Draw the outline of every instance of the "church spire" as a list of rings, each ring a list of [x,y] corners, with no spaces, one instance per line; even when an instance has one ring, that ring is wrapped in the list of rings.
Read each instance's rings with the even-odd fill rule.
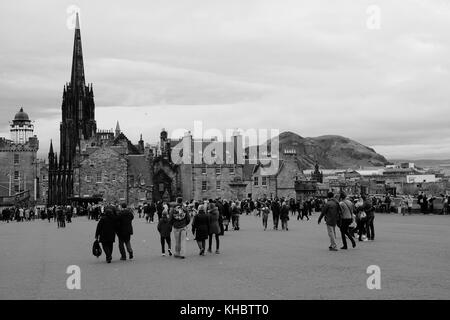
[[[76,22],[74,39],[73,56],[72,64],[71,83],[72,87],[80,89],[84,91],[85,85],[85,80],[84,69],[82,49],[81,38],[78,12],[76,15]]]
[[[115,132],[115,136],[116,138],[120,135],[121,131],[119,121],[117,121]]]
[[[52,139],[51,140],[50,149],[49,154],[53,155],[54,153]]]

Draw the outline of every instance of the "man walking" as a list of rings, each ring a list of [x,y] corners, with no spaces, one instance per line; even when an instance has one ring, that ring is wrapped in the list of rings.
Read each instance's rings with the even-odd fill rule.
[[[328,202],[324,206],[321,214],[318,220],[319,225],[321,222],[322,218],[325,218],[325,223],[326,221],[328,235],[330,239],[330,244],[329,251],[338,251],[336,243],[336,234],[335,229],[340,213],[340,207],[338,201],[334,198],[334,194],[332,192],[328,192]]]
[[[96,229],[95,238],[102,244],[103,250],[105,253],[107,263],[111,263],[112,258],[113,246],[114,241],[115,243],[116,225],[116,218],[114,217],[114,213],[111,207],[107,207],[105,210],[105,214],[101,217]]]
[[[345,193],[341,193],[340,198],[341,202],[339,204],[342,214],[340,229],[343,245],[344,246],[340,249],[347,250],[347,244],[346,238],[347,236],[350,240],[354,249],[356,247],[356,243],[353,237],[349,231],[349,227],[353,220],[354,214],[354,208],[353,204],[347,197]]]
[[[272,208],[273,222],[273,228],[274,230],[278,230],[279,219],[280,213],[280,205],[277,197],[273,202],[272,204]]]
[[[121,256],[120,260],[126,260],[126,254],[124,244],[129,255],[129,259],[133,259],[133,252],[130,241],[133,234],[132,220],[134,219],[133,213],[127,207],[125,203],[121,205],[122,209],[119,214],[118,219],[117,234],[119,241],[119,249]]]
[[[186,230],[190,222],[190,216],[186,207],[184,207],[182,202],[182,198],[177,198],[177,202],[175,207],[171,208],[170,217],[170,222],[173,227],[173,230],[175,242],[175,252],[174,257],[184,259],[185,257],[185,249],[187,233]]]

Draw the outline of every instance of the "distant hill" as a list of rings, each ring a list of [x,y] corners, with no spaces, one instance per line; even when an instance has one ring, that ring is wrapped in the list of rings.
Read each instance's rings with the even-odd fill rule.
[[[334,135],[329,135],[312,138],[305,138],[295,133],[289,132],[284,132],[279,135],[280,158],[285,159],[289,157],[293,157],[297,159],[300,165],[305,169],[311,169],[317,162],[322,169],[343,168],[376,167],[385,165],[389,163],[386,158],[379,154],[374,150],[357,142],[345,137]],[[284,154],[286,150],[289,152],[295,149],[295,155]],[[270,139],[266,144],[271,145]],[[265,147],[264,143],[261,147]]]

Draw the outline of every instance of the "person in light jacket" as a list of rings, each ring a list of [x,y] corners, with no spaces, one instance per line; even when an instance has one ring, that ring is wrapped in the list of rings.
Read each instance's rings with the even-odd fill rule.
[[[345,193],[341,193],[340,197],[340,201],[339,205],[342,213],[341,218],[340,229],[343,245],[342,249],[347,250],[347,243],[346,238],[348,237],[352,244],[352,247],[355,248],[356,247],[356,243],[353,237],[349,231],[349,225],[353,222],[354,218],[354,207],[351,201],[347,199],[347,195]]]

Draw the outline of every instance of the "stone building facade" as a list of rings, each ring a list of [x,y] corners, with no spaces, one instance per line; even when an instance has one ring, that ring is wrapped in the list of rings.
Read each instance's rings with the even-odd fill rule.
[[[288,199],[292,198],[296,198],[295,182],[300,179],[304,179],[301,166],[297,160],[293,158],[294,159],[280,160],[279,166],[276,173],[266,172],[263,165],[257,165],[254,170],[251,182],[247,188],[247,192],[251,197],[252,199],[267,198],[275,198],[275,197]]]
[[[241,200],[246,197],[245,190],[247,183],[244,176],[246,164],[242,150],[242,136],[236,135],[232,137],[232,141],[228,142],[220,142],[214,139],[208,140],[195,140],[189,132],[180,140],[176,141],[172,141],[171,146],[175,153],[182,149],[179,156],[184,156],[177,165],[177,172],[179,177],[180,187],[180,196],[185,200],[201,200],[221,198],[224,199],[237,199]],[[242,159],[239,159],[239,155],[242,155]]]
[[[90,198],[101,197],[104,201],[114,203],[119,202],[127,202],[128,198],[127,192],[128,188],[128,163],[126,157],[115,148],[111,146],[102,146],[94,150],[85,160],[84,158],[74,170],[74,195],[83,198]]]
[[[10,125],[11,140],[4,138],[0,138],[0,197],[4,197],[24,192],[29,193],[29,200],[39,202],[41,198],[39,190],[39,162],[37,158],[37,152],[39,148],[39,141],[33,132],[34,127],[28,115],[21,109],[16,114]]]

